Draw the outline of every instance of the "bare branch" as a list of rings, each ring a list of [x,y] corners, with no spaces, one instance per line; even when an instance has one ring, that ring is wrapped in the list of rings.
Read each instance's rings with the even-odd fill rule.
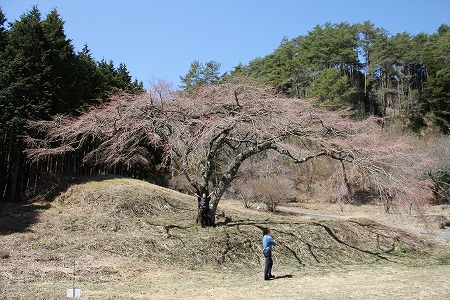
[[[170,164],[184,174],[193,187],[207,189],[213,185],[216,192],[211,200],[211,208],[215,210],[222,195],[233,179],[242,163],[250,157],[266,151],[273,150],[289,158],[297,165],[323,156],[340,161],[345,171],[342,176],[349,176],[350,170],[362,178],[368,179],[386,197],[399,197],[414,201],[425,194],[417,190],[424,187],[413,174],[430,161],[424,155],[412,156],[411,142],[408,137],[401,138],[385,136],[375,117],[356,122],[347,117],[348,111],[341,112],[320,110],[307,100],[284,98],[274,92],[273,88],[259,84],[248,79],[241,79],[222,84],[206,85],[187,95],[170,91],[170,85],[160,80],[152,80],[152,90],[140,95],[118,94],[112,97],[109,102],[92,108],[78,117],[56,116],[50,121],[29,122],[35,131],[35,136],[24,138],[29,146],[26,154],[34,160],[66,153],[78,153],[86,164],[139,164],[145,166],[154,163],[154,148],[162,152],[162,167]]]

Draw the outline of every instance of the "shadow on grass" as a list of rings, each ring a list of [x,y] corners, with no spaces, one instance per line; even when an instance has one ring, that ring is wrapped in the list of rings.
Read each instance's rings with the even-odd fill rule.
[[[49,203],[45,204],[31,204],[9,203],[0,203],[0,235],[5,235],[20,232],[25,232],[29,231],[30,226],[37,222],[39,215],[41,211],[49,209],[51,206]]]
[[[293,278],[293,275],[289,274],[285,274],[287,275],[277,276],[276,277],[271,280],[274,280],[288,278]]]
[[[38,217],[41,211],[51,208],[50,202],[54,200],[58,195],[66,191],[71,186],[75,184],[87,183],[92,181],[99,182],[112,179],[125,178],[125,177],[114,175],[106,175],[102,176],[98,175],[99,176],[75,177],[69,177],[53,178],[42,183],[42,185],[36,189],[46,191],[34,196],[37,199],[42,199],[47,202],[43,204],[26,202],[22,203],[12,202],[0,202],[0,235],[6,235],[19,232],[26,232],[30,230],[30,227],[38,221]]]

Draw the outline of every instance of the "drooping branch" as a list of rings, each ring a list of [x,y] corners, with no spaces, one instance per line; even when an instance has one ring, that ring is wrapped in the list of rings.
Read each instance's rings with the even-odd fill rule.
[[[194,188],[208,189],[212,184],[216,192],[212,201],[215,210],[223,194],[235,177],[240,165],[249,158],[264,151],[273,150],[287,157],[297,165],[318,157],[327,157],[341,162],[344,167],[376,184],[381,193],[418,198],[424,193],[413,187],[418,185],[411,175],[428,160],[422,157],[418,160],[412,157],[410,143],[407,138],[394,140],[384,137],[376,120],[370,119],[354,121],[339,112],[322,110],[316,107],[311,100],[286,99],[275,93],[272,88],[255,83],[229,81],[223,84],[205,86],[188,95],[167,91],[164,84],[154,85],[155,91],[140,95],[117,94],[107,103],[92,108],[77,118],[56,117],[51,121],[30,122],[37,135],[27,139],[29,147],[26,154],[37,160],[50,156],[79,151],[80,156],[86,164],[136,164],[147,166],[153,163],[151,147],[162,150],[162,166],[170,164],[184,175]]]
[[[310,160],[311,159],[316,158],[322,156],[329,156],[329,153],[325,151],[319,151],[316,153],[312,154],[302,157],[297,157],[294,155],[288,150],[284,148],[281,148],[278,144],[274,144],[272,148],[274,150],[281,154],[286,156],[290,158],[293,162],[297,164],[304,163]]]

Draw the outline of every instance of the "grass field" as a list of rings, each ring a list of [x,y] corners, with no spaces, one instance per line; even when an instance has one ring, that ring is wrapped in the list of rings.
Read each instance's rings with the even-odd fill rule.
[[[308,218],[297,215],[271,214],[262,211],[245,209],[236,202],[223,200],[219,208],[218,227],[202,229],[195,222],[196,200],[192,197],[136,180],[126,179],[98,179],[71,187],[52,203],[36,203],[28,205],[2,205],[0,214],[0,299],[66,299],[66,290],[74,285],[81,289],[81,299],[358,299],[450,299],[450,243],[446,241],[412,233],[415,229],[419,230],[420,223],[399,214],[394,228],[389,226],[391,216],[373,213],[376,222],[367,218],[371,215],[369,207],[347,208],[339,215],[352,214],[358,218],[336,221]],[[270,226],[280,244],[274,251],[274,274],[281,278],[268,282],[262,280],[263,259],[260,249],[261,232],[259,227]],[[410,231],[398,230],[406,225]],[[311,211],[314,207],[302,207]]]
[[[448,266],[407,266],[399,264],[345,265],[330,267],[298,268],[280,267],[275,266],[274,273],[280,275],[291,275],[291,278],[286,277],[267,282],[261,280],[261,269],[191,270],[163,267],[145,262],[124,260],[119,264],[102,260],[87,266],[77,265],[78,268],[91,273],[87,279],[77,274],[76,286],[81,288],[82,298],[87,299],[265,299],[269,298],[278,299],[441,299],[447,299],[450,295],[450,271]],[[63,299],[67,289],[73,286],[68,274],[72,271],[69,265],[66,269],[61,269],[62,274],[51,276],[48,272],[46,278],[36,279],[29,282],[13,283],[3,279],[1,299]]]

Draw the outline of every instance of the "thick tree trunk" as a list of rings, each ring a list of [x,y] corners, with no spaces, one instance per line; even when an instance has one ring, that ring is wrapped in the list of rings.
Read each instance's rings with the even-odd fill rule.
[[[216,216],[217,207],[213,208],[210,208],[208,218],[208,226],[210,227],[214,227],[216,224],[215,216]]]
[[[215,226],[216,222],[215,218],[219,202],[225,191],[227,189],[234,178],[239,168],[244,161],[251,156],[269,149],[272,149],[276,151],[293,159],[294,163],[303,163],[308,161],[313,158],[325,155],[327,155],[327,151],[320,151],[315,154],[301,158],[301,159],[293,157],[287,150],[281,149],[275,144],[270,141],[259,145],[257,147],[251,147],[245,151],[241,153],[236,156],[233,162],[231,162],[214,189],[214,193],[212,194],[209,206],[209,222],[208,226]],[[207,183],[204,185],[207,186]]]

